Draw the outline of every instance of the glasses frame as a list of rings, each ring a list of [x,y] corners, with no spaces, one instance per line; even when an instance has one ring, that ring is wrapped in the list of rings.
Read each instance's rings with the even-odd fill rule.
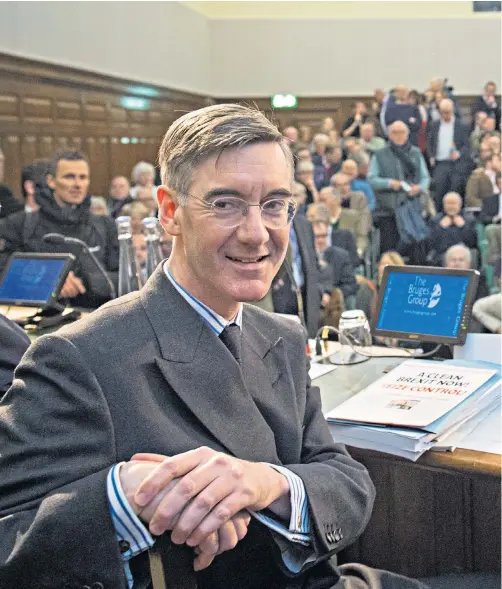
[[[244,218],[248,215],[250,207],[259,207],[262,221],[265,226],[269,229],[281,229],[291,224],[298,210],[298,204],[294,197],[292,196],[281,198],[271,198],[262,203],[252,204],[248,203],[245,199],[233,195],[216,197],[210,202],[189,193],[187,196],[203,204],[205,208],[214,214],[216,226],[223,228],[230,229],[238,227],[242,222]],[[244,211],[239,221],[234,225],[221,225],[216,220],[216,215],[214,212],[214,203],[222,199],[228,199],[230,198],[242,202],[245,206]],[[270,201],[275,201],[286,202],[288,207],[291,205],[294,207],[293,213],[290,220],[279,227],[270,227],[264,218],[263,213],[263,206]]]

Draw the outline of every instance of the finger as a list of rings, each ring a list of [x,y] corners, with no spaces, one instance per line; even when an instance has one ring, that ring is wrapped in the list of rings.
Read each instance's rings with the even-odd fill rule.
[[[181,478],[196,467],[202,459],[202,455],[198,449],[171,457],[165,458],[143,481],[139,486],[135,495],[135,502],[139,505],[145,505],[164,487],[175,478]]]
[[[232,513],[219,508],[219,504],[230,495],[233,495],[235,490],[235,481],[228,477],[219,477],[207,486],[199,493],[195,496],[182,512],[177,523],[173,528],[171,539],[174,543],[182,544],[186,542],[192,546],[197,546],[210,533],[216,530],[227,521],[236,513],[241,510],[244,506],[234,500],[232,504],[237,506]],[[192,534],[214,508],[217,512],[212,519],[218,520],[218,525],[188,542],[187,541]],[[176,494],[176,488],[172,494]]]
[[[219,534],[218,532],[214,532],[207,537],[200,545],[196,547],[197,551],[197,554],[206,554],[215,556],[218,552],[220,547]]]
[[[234,522],[231,520],[223,525],[218,531],[218,537],[219,543],[218,554],[231,550],[236,546],[239,540]]]
[[[75,285],[78,292],[78,293],[83,294],[86,292],[86,289],[82,281],[78,278],[74,279],[76,280]]]
[[[211,564],[214,559],[216,555],[201,553],[201,554],[197,556],[194,560],[194,569],[196,572],[202,570],[206,568]]]
[[[161,462],[167,458],[168,458],[168,456],[159,454],[151,453],[135,453],[131,458],[131,460],[145,461],[156,462]]]
[[[251,517],[247,511],[241,511],[232,518],[232,522],[235,528],[236,533],[239,541],[243,539],[247,533],[248,528],[251,518]]]
[[[235,514],[245,508],[248,503],[247,497],[240,493],[232,493],[214,507],[190,534],[183,542],[191,546],[197,546],[207,536],[212,532],[217,530]],[[186,536],[186,530],[190,528],[191,524],[182,523],[183,513],[174,529],[172,533],[176,532],[176,538]]]

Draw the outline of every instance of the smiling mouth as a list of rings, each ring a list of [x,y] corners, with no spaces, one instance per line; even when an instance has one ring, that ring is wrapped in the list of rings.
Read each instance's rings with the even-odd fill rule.
[[[256,257],[252,258],[248,257],[236,258],[238,257],[225,256],[232,261],[244,264],[249,264],[258,263],[264,260],[269,256],[267,255],[263,255],[265,256]]]

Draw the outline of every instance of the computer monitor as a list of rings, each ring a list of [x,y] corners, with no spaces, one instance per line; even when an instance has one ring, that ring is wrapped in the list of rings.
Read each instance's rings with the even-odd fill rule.
[[[473,303],[475,299],[479,278],[479,272],[472,270],[463,270],[414,266],[385,266],[380,287],[375,316],[372,320],[372,332],[374,336],[382,336],[405,340],[461,345],[465,342]]]
[[[57,301],[60,291],[76,257],[71,254],[25,253],[14,253],[9,259],[0,281],[0,305],[15,305],[41,307],[53,306]]]

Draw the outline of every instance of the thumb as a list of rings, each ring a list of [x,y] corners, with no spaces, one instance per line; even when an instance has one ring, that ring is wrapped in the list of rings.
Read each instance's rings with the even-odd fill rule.
[[[131,460],[142,461],[159,462],[159,463],[164,461],[165,459],[169,458],[168,456],[154,453],[135,453],[131,458]]]

